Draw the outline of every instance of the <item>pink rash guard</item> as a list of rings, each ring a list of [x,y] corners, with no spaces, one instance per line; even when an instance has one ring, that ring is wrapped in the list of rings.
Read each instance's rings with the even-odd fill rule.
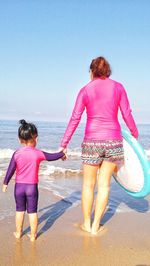
[[[57,160],[63,157],[65,153],[61,152],[53,153],[49,153],[39,150],[34,147],[30,146],[25,146],[15,151],[10,161],[10,162],[6,175],[4,179],[4,185],[8,185],[9,182],[16,170],[16,174],[15,181],[17,183],[34,184],[38,184],[38,172],[40,164],[40,162],[44,160],[51,161]]]
[[[95,78],[80,90],[79,94],[78,94],[71,118],[68,125],[61,143],[61,147],[66,147],[68,144],[71,138],[81,119],[82,114],[86,108],[87,120],[85,130],[84,140],[94,140],[98,141],[103,140],[122,140],[121,132],[121,128],[118,120],[118,113],[119,107],[124,120],[132,135],[136,138],[138,137],[138,131],[133,118],[130,107],[127,95],[125,90],[123,86],[119,83],[115,81],[108,78],[104,79],[99,78]]]

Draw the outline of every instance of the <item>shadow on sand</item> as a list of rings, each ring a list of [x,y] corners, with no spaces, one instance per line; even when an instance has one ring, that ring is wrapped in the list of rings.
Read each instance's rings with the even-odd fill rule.
[[[122,203],[126,206],[120,208],[122,213],[128,211],[133,210],[137,212],[144,213],[149,211],[149,202],[147,199],[143,198],[135,198],[126,193],[116,182],[113,182],[111,185],[111,190],[110,195],[108,208],[102,219],[101,223],[104,224],[110,220],[119,208],[119,204],[120,206]],[[127,211],[126,207],[130,208]],[[124,211],[121,210],[125,207]]]
[[[44,213],[39,217],[38,224],[39,225],[44,222],[44,224],[40,230],[39,231],[37,237],[44,233],[51,228],[51,227],[59,217],[65,213],[67,209],[73,205],[76,201],[80,200],[81,196],[81,192],[80,191],[76,191],[72,193],[67,197],[55,203],[45,207],[39,210],[39,213]],[[30,229],[30,227],[29,227],[24,230],[23,235],[29,233]]]
[[[149,201],[144,198],[135,198],[129,195],[122,189],[120,187],[115,181],[111,185],[111,189],[108,208],[100,224],[104,224],[108,222],[113,216],[116,212],[122,202],[125,206],[125,210],[124,208],[123,212],[126,212],[126,205],[129,209],[128,211],[133,210],[137,212],[144,213],[148,211],[149,211]],[[38,237],[42,234],[44,233],[51,228],[51,227],[59,217],[63,215],[67,210],[69,208],[76,202],[81,200],[81,191],[76,191],[72,193],[67,197],[55,203],[45,207],[39,210],[39,220],[38,225],[42,224],[40,223],[44,223],[44,224],[41,228],[38,233]],[[24,230],[23,234],[29,233],[30,229],[29,227]],[[121,211],[122,209],[124,207],[121,207]],[[41,217],[40,213],[42,213]]]

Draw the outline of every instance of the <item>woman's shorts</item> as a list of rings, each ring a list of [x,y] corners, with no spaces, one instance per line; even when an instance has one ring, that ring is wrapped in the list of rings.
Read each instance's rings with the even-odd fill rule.
[[[123,141],[121,140],[115,140],[99,141],[95,141],[87,140],[82,142],[82,161],[84,164],[95,165],[101,165],[102,162],[105,161],[116,163],[118,165],[119,163],[119,165],[123,163],[124,159]]]
[[[26,209],[28,213],[35,213],[37,212],[38,200],[38,185],[36,184],[32,184],[16,183],[15,186],[14,194],[16,203],[16,211],[26,211]]]

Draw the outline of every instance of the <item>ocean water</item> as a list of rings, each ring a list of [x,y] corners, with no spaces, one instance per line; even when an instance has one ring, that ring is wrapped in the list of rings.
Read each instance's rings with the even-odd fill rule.
[[[39,175],[40,175],[40,187],[44,188],[51,191],[62,198],[67,199],[73,206],[79,203],[81,199],[82,179],[81,149],[81,143],[83,138],[84,132],[84,126],[85,125],[81,124],[76,131],[69,145],[68,150],[68,159],[65,161],[60,160],[52,162],[43,162],[41,163]],[[11,157],[13,153],[20,145],[17,138],[17,131],[19,126],[18,121],[10,121],[0,120],[0,179],[3,179],[5,174]],[[116,182],[112,180],[110,197],[108,209],[109,213],[118,212],[127,212],[135,210],[141,212],[149,211],[149,196],[145,199],[136,199],[130,196],[120,188]],[[37,125],[39,134],[37,148],[44,150],[44,151],[53,152],[57,151],[60,145],[61,138],[62,138],[66,127],[66,123],[58,122],[33,122]],[[140,133],[139,141],[145,150],[146,153],[149,159],[150,157],[150,124],[137,125]]]

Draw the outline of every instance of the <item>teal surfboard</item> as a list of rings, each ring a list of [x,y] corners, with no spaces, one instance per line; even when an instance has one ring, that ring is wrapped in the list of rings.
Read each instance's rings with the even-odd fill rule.
[[[150,163],[144,150],[138,141],[126,130],[122,130],[123,142],[125,160],[124,163],[119,169],[117,173],[113,175],[115,179],[118,183],[126,192],[134,197],[138,198],[147,196],[150,192]]]

